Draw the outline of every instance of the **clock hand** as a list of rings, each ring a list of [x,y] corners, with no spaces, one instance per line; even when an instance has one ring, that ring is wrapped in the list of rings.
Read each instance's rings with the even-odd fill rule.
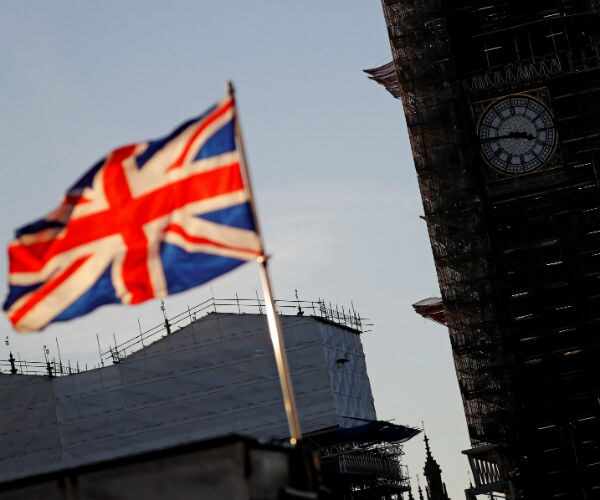
[[[511,138],[520,139],[534,140],[536,138],[532,134],[522,131],[521,132],[517,131],[514,131],[507,134],[496,136],[480,139],[480,142],[491,142],[502,139],[507,139]]]

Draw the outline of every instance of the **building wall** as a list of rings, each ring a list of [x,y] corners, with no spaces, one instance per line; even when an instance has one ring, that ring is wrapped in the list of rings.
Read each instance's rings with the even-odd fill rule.
[[[312,492],[304,490],[318,485],[312,470],[299,471],[294,469],[296,453],[290,447],[262,445],[248,439],[233,435],[226,438],[211,440],[174,448],[158,453],[151,452],[105,463],[95,466],[72,469],[16,482],[0,484],[0,500],[96,500],[100,499],[125,500],[136,498],[147,500],[155,499],[184,500],[195,498],[206,500],[220,500],[224,499],[247,500],[253,499],[274,500],[279,499],[282,490],[291,487],[310,496]]]

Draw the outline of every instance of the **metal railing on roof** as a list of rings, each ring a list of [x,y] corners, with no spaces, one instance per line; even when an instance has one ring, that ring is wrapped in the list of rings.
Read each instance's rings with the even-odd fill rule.
[[[168,317],[162,300],[161,307],[165,321],[145,331],[140,330],[138,334],[121,343],[116,343],[107,350],[100,353],[100,363],[89,368],[91,369],[103,367],[108,362],[118,363],[124,358],[161,338],[189,325],[211,313],[263,314],[265,302],[259,298],[249,299],[238,298],[236,293],[236,298],[227,298],[221,299],[212,297],[193,307],[188,306],[187,310],[172,317]],[[369,332],[372,324],[356,312],[353,305],[348,309],[326,302],[322,298],[315,301],[298,300],[276,300],[276,309],[280,315],[313,316],[353,330],[359,333]],[[18,353],[16,359],[11,352],[8,359],[0,360],[0,374],[45,375],[51,378],[60,376],[77,374],[88,370],[87,364],[81,367],[78,362],[72,365],[70,361],[63,363],[61,359],[57,360],[48,356],[49,352],[44,345],[45,361],[25,361]]]
[[[14,358],[11,351],[9,359],[0,360],[0,374],[25,375],[46,375],[51,378],[58,376],[69,375],[83,372],[88,370],[87,364],[81,369],[78,362],[72,365],[70,361],[65,364],[54,359],[46,361],[28,361],[20,358],[20,356]]]
[[[140,330],[138,334],[118,344],[111,346],[105,351],[101,353],[101,360],[117,363],[129,355],[134,353],[155,341],[195,322],[211,313],[263,314],[265,310],[265,301],[257,297],[251,299],[239,298],[236,293],[236,298],[210,298],[193,307],[188,307],[186,311],[169,318],[161,301],[161,308],[164,318],[164,322],[158,324],[145,331]],[[350,309],[327,303],[322,298],[315,301],[307,301],[306,300],[275,300],[276,311],[281,315],[313,316],[353,330],[359,333],[367,333],[372,325],[366,318],[362,318],[355,310],[352,304]]]

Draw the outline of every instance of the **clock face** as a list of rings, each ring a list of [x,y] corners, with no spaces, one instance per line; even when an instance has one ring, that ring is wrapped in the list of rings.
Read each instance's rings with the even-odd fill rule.
[[[549,110],[542,102],[526,95],[513,95],[494,101],[483,113],[478,124],[478,133],[482,156],[491,167],[505,174],[520,174],[532,171],[540,167],[552,156],[557,144],[557,135],[552,116]]]

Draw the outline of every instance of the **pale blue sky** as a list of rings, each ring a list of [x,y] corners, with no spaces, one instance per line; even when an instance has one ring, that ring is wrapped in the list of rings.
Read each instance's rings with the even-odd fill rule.
[[[0,3],[0,89],[2,166],[0,235],[5,246],[15,228],[53,209],[64,190],[101,156],[117,145],[162,136],[186,118],[196,115],[224,95],[226,79],[234,81],[267,250],[273,255],[271,271],[276,295],[291,299],[296,288],[303,299],[323,298],[347,306],[352,300],[359,311],[374,322],[374,330],[362,337],[379,418],[416,426],[424,422],[451,496],[457,500],[468,483],[467,464],[459,452],[469,445],[446,330],[413,314],[412,302],[439,294],[420,201],[401,105],[360,71],[388,61],[390,49],[379,1],[344,0],[292,2],[286,1],[105,1],[101,2],[12,0]],[[105,307],[82,319],[51,326],[44,333],[16,337],[4,316],[0,321],[0,335],[9,335],[14,350],[28,358],[41,359],[41,345],[54,346],[58,336],[63,357],[93,363],[97,360],[96,331],[107,345],[114,331],[122,340],[136,332],[138,316],[146,328],[161,320],[159,305],[154,302],[137,307]],[[248,265],[211,284],[217,296],[252,296],[259,283],[255,265]],[[210,285],[165,300],[172,315],[210,296]],[[406,458],[412,476],[423,473],[424,449],[420,436],[406,446]],[[6,262],[0,268],[0,278],[6,283]],[[0,358],[8,357],[2,342]]]

